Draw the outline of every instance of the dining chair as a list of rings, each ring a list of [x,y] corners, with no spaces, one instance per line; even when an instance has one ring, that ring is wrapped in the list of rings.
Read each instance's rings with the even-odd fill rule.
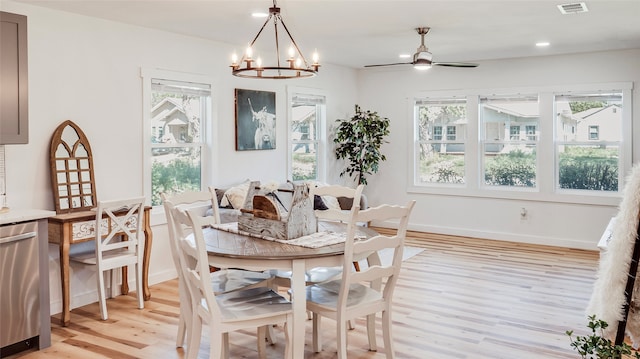
[[[111,298],[116,295],[116,274],[114,270],[131,265],[135,266],[136,294],[139,309],[144,308],[142,288],[142,276],[143,230],[143,223],[144,197],[137,197],[128,199],[105,201],[99,201],[96,209],[95,232],[95,248],[94,252],[73,254],[69,256],[70,260],[87,265],[93,266],[96,270],[100,311],[102,320],[108,320],[106,302],[104,272],[110,271]],[[120,215],[122,211],[126,211],[126,215]]]
[[[214,194],[207,191],[189,191],[169,196],[161,194],[166,217],[169,236],[169,245],[171,254],[178,276],[180,308],[176,347],[183,347],[185,342],[190,336],[192,312],[191,301],[183,273],[179,255],[178,238],[183,238],[192,233],[191,222],[186,213],[186,209],[196,210],[205,213],[209,206],[218,202]],[[217,293],[221,293],[260,285],[269,287],[272,276],[267,273],[230,269],[223,269],[210,273],[212,289]],[[219,223],[219,217],[217,206],[213,205],[212,219],[214,223]],[[187,346],[187,357],[190,357],[191,348]],[[271,342],[270,332],[267,336]],[[198,354],[196,349],[193,354]]]
[[[258,353],[260,358],[266,358],[266,343],[264,339],[268,328],[278,324],[284,324],[284,331],[286,344],[284,358],[292,359],[291,330],[293,315],[291,302],[286,299],[267,286],[244,289],[223,293],[217,293],[213,290],[211,282],[208,277],[209,270],[208,257],[204,236],[203,228],[216,224],[212,216],[203,216],[193,211],[186,211],[192,223],[193,236],[178,238],[179,254],[181,258],[183,275],[190,293],[193,310],[191,324],[191,333],[201,333],[203,323],[207,323],[209,327],[210,341],[210,359],[229,358],[229,332],[251,328],[258,328]],[[191,335],[189,342],[190,348],[199,348],[201,335]]]
[[[416,201],[411,201],[405,206],[383,205],[360,211],[358,207],[353,208],[349,216],[342,275],[340,279],[312,285],[306,288],[307,307],[313,314],[313,351],[318,352],[322,350],[321,335],[321,316],[336,320],[338,359],[347,359],[347,321],[366,315],[369,346],[370,351],[377,350],[375,339],[375,314],[382,311],[382,326],[386,355],[387,359],[394,358],[391,311],[393,294],[401,267],[405,237],[409,217]],[[399,221],[396,231],[390,234],[378,235],[365,240],[356,240],[357,222],[384,221]],[[384,249],[393,251],[392,263],[381,263],[378,256],[370,256],[369,266],[361,271],[351,271],[353,260],[362,255],[378,252]]]

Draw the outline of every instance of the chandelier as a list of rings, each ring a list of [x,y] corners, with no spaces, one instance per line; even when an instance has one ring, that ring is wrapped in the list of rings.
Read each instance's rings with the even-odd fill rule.
[[[309,64],[299,48],[285,24],[280,14],[280,9],[276,4],[276,0],[273,0],[273,7],[269,7],[269,16],[253,40],[248,46],[239,62],[237,54],[232,54],[232,62],[231,66],[233,75],[238,77],[264,79],[284,79],[307,78],[317,75],[318,70],[320,66],[318,62],[318,54],[315,52],[312,59],[313,63]],[[275,36],[275,66],[264,66],[263,62],[261,57],[254,57],[253,45],[271,20],[273,21]],[[288,50],[288,56],[284,65],[280,58],[280,44],[278,34],[278,24],[280,23],[288,36],[290,40],[291,44]]]

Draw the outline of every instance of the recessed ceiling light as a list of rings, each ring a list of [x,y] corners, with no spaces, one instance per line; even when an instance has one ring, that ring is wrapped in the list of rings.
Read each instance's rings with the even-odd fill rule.
[[[257,18],[264,18],[268,16],[268,14],[263,12],[255,12],[251,14],[252,17]]]
[[[550,43],[548,42],[537,42],[535,45],[538,47],[546,47],[550,45]]]
[[[399,55],[399,58],[410,58],[411,56],[411,54],[403,53]]]

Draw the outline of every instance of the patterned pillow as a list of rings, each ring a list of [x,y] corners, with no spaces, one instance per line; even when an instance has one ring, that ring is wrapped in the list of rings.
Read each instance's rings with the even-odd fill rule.
[[[220,204],[221,207],[226,207],[230,205],[235,209],[239,209],[242,208],[249,190],[250,181],[246,181],[236,186],[230,188],[226,191],[222,200]]]

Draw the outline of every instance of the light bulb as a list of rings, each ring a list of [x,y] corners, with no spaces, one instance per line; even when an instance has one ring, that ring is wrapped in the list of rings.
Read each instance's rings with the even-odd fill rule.
[[[252,59],[251,58],[253,54],[253,52],[251,46],[248,46],[246,50],[246,56],[248,59]]]
[[[314,64],[318,64],[319,59],[319,55],[318,55],[317,51],[314,51],[313,55],[312,56],[313,62]]]
[[[297,58],[295,62],[295,66],[299,68],[300,67],[302,62],[301,58]]]
[[[288,50],[289,58],[292,59],[294,58],[295,54],[295,50],[293,46],[290,46]]]
[[[262,60],[259,56],[256,61],[256,64],[257,68],[261,68],[262,66]]]
[[[232,63],[233,65],[237,64],[238,58],[237,54],[234,52],[231,57]]]

